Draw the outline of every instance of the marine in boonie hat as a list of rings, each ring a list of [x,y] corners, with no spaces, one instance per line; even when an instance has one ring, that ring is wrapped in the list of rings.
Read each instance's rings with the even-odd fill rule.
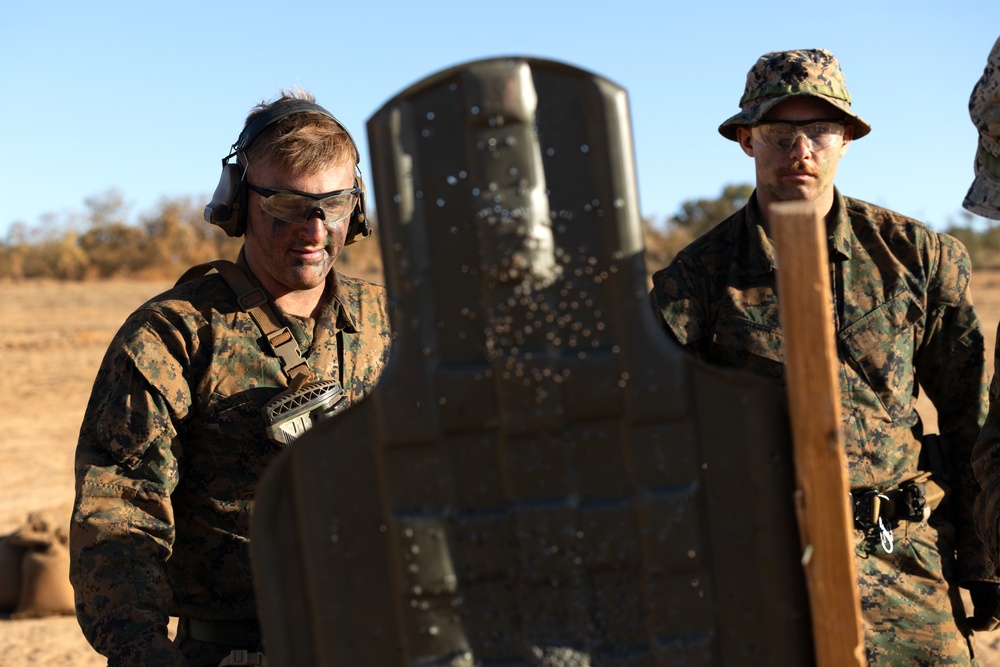
[[[853,140],[869,134],[871,128],[869,124],[851,111],[851,99],[838,61],[829,51],[822,49],[805,49],[803,50],[775,51],[762,55],[748,74],[745,90],[740,102],[741,112],[726,120],[719,128],[719,132],[728,139],[737,141],[737,127],[752,125],[761,120],[768,111],[781,102],[794,97],[815,97],[823,100],[845,113],[845,123],[854,125]]]
[[[973,89],[969,103],[969,110],[972,121],[979,131],[979,141],[974,166],[976,176],[963,202],[963,207],[974,214],[1000,220],[1000,39],[998,39],[989,55],[983,75]]]

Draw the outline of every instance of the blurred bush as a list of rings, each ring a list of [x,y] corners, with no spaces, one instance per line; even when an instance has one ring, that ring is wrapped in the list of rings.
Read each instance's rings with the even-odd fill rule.
[[[0,242],[0,280],[20,280],[40,278],[77,281],[116,278],[163,280],[179,277],[188,267],[217,258],[235,259],[243,239],[227,237],[220,228],[203,221],[203,202],[187,197],[162,199],[152,211],[132,220],[123,197],[116,189],[87,199],[84,213],[46,214],[32,228],[23,223],[14,223]],[[646,266],[649,274],[667,265],[683,247],[743,206],[754,191],[751,185],[726,185],[718,197],[686,200],[675,214],[659,222],[652,218],[642,218]],[[960,211],[958,219],[946,222],[945,230],[966,244],[975,267],[1000,267],[1000,222],[988,220]],[[346,248],[337,263],[339,271],[383,283],[382,260],[376,213],[369,210],[375,229],[372,236]]]

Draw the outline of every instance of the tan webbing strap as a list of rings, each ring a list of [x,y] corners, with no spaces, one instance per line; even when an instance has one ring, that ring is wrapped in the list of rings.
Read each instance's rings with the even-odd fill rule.
[[[312,378],[312,372],[300,351],[297,343],[289,328],[282,325],[269,304],[268,298],[264,291],[255,285],[238,265],[226,260],[214,260],[190,268],[177,280],[177,285],[208,273],[214,268],[221,275],[237,296],[237,301],[242,309],[250,315],[268,342],[274,355],[280,358],[283,371],[288,378],[290,385],[296,386]]]

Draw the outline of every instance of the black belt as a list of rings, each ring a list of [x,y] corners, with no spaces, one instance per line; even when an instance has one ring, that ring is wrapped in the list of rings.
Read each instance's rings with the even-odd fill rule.
[[[262,639],[258,620],[254,619],[246,620],[211,621],[189,618],[179,618],[178,633],[193,640],[204,642],[244,648],[257,648],[262,643]]]
[[[886,492],[875,489],[857,489],[850,492],[854,514],[855,528],[866,531],[878,528],[880,518],[885,528],[890,528],[902,521],[921,522],[925,515],[926,500],[923,486],[916,483],[907,483]]]

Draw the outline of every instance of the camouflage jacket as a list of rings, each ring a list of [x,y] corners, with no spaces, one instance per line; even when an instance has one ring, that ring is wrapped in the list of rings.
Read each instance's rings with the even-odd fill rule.
[[[992,579],[972,523],[972,507],[978,488],[971,471],[970,454],[985,412],[986,376],[983,333],[969,293],[971,266],[967,251],[955,238],[934,232],[921,223],[881,208],[836,193],[829,233],[831,303],[838,352],[843,432],[852,489],[891,490],[916,472],[923,427],[916,409],[918,382],[937,409],[940,430],[946,439],[953,494],[949,502],[958,532],[958,579]],[[754,193],[748,205],[682,250],[669,266],[654,274],[651,300],[663,327],[679,344],[711,364],[747,370],[784,385],[782,336],[775,285],[776,252],[761,225]]]
[[[969,101],[970,114],[979,131],[979,146],[976,159],[976,178],[963,204],[972,212],[1000,220],[1000,39],[997,39],[990,53],[982,76],[974,88]],[[974,453],[974,465],[982,490],[977,508],[980,531],[988,551],[1000,566],[1000,377],[995,373],[990,389],[989,412]],[[994,369],[1000,369],[1000,339],[994,353]]]
[[[266,438],[261,407],[287,385],[279,358],[260,350],[256,323],[238,306],[235,294],[217,273],[184,283],[150,300],[129,317],[113,340],[100,368],[85,415],[76,452],[76,498],[71,526],[72,580],[76,592],[78,619],[90,643],[113,664],[170,665],[181,660],[167,637],[168,615],[210,620],[237,620],[257,617],[247,541],[254,495],[265,469],[282,448]],[[288,324],[317,379],[339,379],[352,402],[372,391],[389,356],[390,336],[384,287],[331,272],[328,284],[335,294],[316,320],[287,315],[272,301],[276,314]]]

